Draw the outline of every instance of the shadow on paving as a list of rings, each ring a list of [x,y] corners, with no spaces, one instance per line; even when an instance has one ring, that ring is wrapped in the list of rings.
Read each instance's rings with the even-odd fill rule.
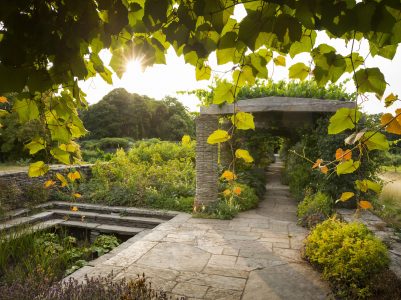
[[[300,252],[307,230],[296,225],[296,202],[291,198],[287,187],[282,185],[280,181],[281,162],[276,162],[269,167],[266,198],[256,209],[241,213],[234,220],[195,219],[187,214],[180,214],[171,220],[160,225],[144,236],[137,236],[129,240],[111,253],[100,258],[71,275],[81,281],[86,273],[89,276],[105,275],[113,270],[116,279],[127,278],[137,278],[138,274],[145,273],[154,287],[166,291],[169,295],[184,296],[189,299],[326,299],[330,292],[329,286],[320,279],[320,275],[301,259]]]

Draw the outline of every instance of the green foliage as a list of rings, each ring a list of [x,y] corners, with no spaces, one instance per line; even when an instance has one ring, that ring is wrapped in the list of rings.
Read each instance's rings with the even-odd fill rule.
[[[265,169],[274,161],[274,153],[279,149],[280,145],[280,139],[274,135],[274,129],[257,128],[251,132],[247,131],[239,131],[235,133],[234,140],[234,149],[242,148],[240,149],[247,149],[251,154],[254,159],[254,165],[253,167]],[[242,166],[240,162],[239,168],[240,170]],[[273,126],[270,128],[274,128],[274,124]]]
[[[367,298],[371,291],[372,277],[385,269],[388,265],[389,259],[386,247],[383,243],[373,236],[366,226],[360,223],[344,223],[335,219],[329,219],[314,228],[306,240],[305,253],[306,258],[314,265],[323,271],[323,277],[333,285],[338,296],[346,298]]]
[[[97,160],[109,161],[113,156],[115,151],[121,148],[127,150],[133,145],[134,141],[130,138],[106,137],[107,138],[102,138],[98,140],[86,140],[80,141],[81,150],[83,161],[93,163]]]
[[[346,161],[345,167],[348,163],[351,172],[355,169],[352,165],[358,164],[358,171],[353,173],[342,172],[342,166],[340,170],[343,175],[339,176],[335,173],[328,177],[323,174],[316,169],[312,169],[312,164],[291,152],[289,152],[286,162],[286,172],[285,177],[289,184],[291,192],[299,201],[303,199],[305,195],[305,189],[310,187],[315,191],[320,191],[328,195],[333,199],[338,199],[343,192],[350,191],[359,194],[354,182],[360,178],[369,179],[375,181],[377,172],[381,161],[381,153],[377,151],[370,151],[369,156],[363,155],[360,163],[357,164],[356,157],[354,162]],[[330,161],[335,160],[335,156],[336,150],[340,147],[346,148],[350,146],[344,145],[344,139],[348,136],[347,132],[334,135],[326,135],[327,130],[328,120],[324,118],[317,121],[315,128],[306,128],[299,130],[300,140],[290,148],[298,153],[307,157],[320,158],[326,161]],[[355,202],[349,201],[341,205],[355,207]],[[368,199],[375,196],[370,190],[365,196]]]
[[[243,184],[239,183],[234,186],[241,188],[241,193],[237,196],[234,197],[234,201],[238,204],[240,212],[241,211],[243,211],[251,209],[257,207],[258,203],[259,203],[259,199],[254,189],[245,184]]]
[[[319,223],[331,216],[333,209],[334,201],[330,197],[319,191],[316,194],[306,193],[305,197],[298,205],[297,210],[297,214],[300,224],[309,228],[314,226]]]
[[[253,85],[245,85],[238,89],[238,100],[276,96],[290,97],[311,98],[321,99],[342,100],[355,100],[357,94],[353,93],[348,93],[345,88],[345,82],[335,84],[333,83],[322,86],[318,85],[315,81],[310,80],[302,81],[281,81],[275,82],[272,80],[258,80]],[[204,89],[193,90],[185,93],[196,95],[203,105],[208,105],[214,103],[214,89],[219,83],[218,79],[214,85],[210,86],[208,90]]]
[[[156,140],[136,142],[129,151],[118,150],[115,156],[107,163],[97,162],[92,169],[92,177],[87,184],[82,185],[83,196],[87,201],[111,205],[140,206],[178,210],[191,211],[195,189],[194,150],[194,143],[184,145],[168,142],[163,142]]]
[[[85,126],[90,132],[86,138],[93,139],[101,139],[111,137],[130,138],[136,140],[151,138],[159,138],[164,140],[179,141],[184,134],[194,135],[194,120],[183,105],[176,98],[167,97],[160,101],[155,100],[148,97],[128,93],[125,89],[119,88],[112,91],[96,104],[89,106],[88,110],[82,112],[82,118]],[[126,148],[122,144],[120,148]],[[103,150],[102,147],[98,147]]]
[[[30,297],[34,299],[35,293],[40,289],[47,289],[53,283],[83,266],[90,260],[108,252],[119,245],[118,241],[114,236],[102,235],[98,236],[92,245],[88,245],[86,241],[78,243],[75,237],[67,235],[63,232],[59,234],[46,232],[35,232],[28,228],[20,228],[7,235],[3,233],[0,237],[0,291],[6,291],[17,282],[19,284],[25,281],[30,282],[34,276],[39,285],[44,286],[31,286]]]

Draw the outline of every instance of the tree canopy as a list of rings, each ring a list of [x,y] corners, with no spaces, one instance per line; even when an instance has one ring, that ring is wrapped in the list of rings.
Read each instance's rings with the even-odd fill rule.
[[[392,59],[401,40],[401,6],[399,0],[340,0],[336,1],[318,0],[254,0],[68,0],[17,0],[0,2],[0,93],[6,97],[8,93],[15,92],[19,94],[13,108],[22,123],[38,119],[45,125],[52,142],[36,139],[35,148],[49,148],[56,160],[74,150],[70,145],[71,139],[81,137],[86,132],[76,110],[86,106],[85,96],[78,86],[78,81],[89,78],[98,74],[107,82],[112,83],[111,70],[121,77],[124,71],[127,60],[140,56],[145,65],[164,63],[167,49],[172,46],[178,55],[183,55],[186,62],[194,66],[196,80],[209,79],[212,71],[208,63],[209,54],[215,53],[218,64],[233,63],[232,81],[223,81],[215,88],[213,102],[217,104],[235,102],[240,86],[254,83],[256,78],[269,78],[266,66],[271,60],[277,65],[285,65],[285,55],[292,57],[304,52],[311,54],[311,61],[308,65],[301,62],[296,63],[288,68],[290,78],[303,80],[311,73],[319,85],[337,81],[344,73],[350,73],[355,83],[357,93],[372,92],[382,99],[386,88],[386,81],[379,68],[364,66],[365,58],[358,53],[358,43],[364,39],[369,41],[370,54]],[[350,52],[345,56],[338,53],[333,46],[315,43],[318,31],[325,31],[329,37],[342,39],[350,44]],[[106,66],[99,57],[100,49],[108,48],[112,54],[110,65]],[[247,15],[239,22],[233,17],[235,6],[243,5]],[[41,175],[47,168],[44,162],[39,162],[31,175]],[[392,94],[386,98],[389,105],[399,98]],[[2,109],[1,115],[8,113]],[[351,116],[351,111],[343,116]]]
[[[194,135],[194,122],[185,108],[177,99],[168,97],[160,101],[155,100],[148,97],[128,93],[125,89],[119,88],[112,91],[108,94],[99,102],[93,105],[89,106],[88,110],[82,112],[82,119],[86,128],[90,133],[84,138],[94,139],[98,139],[106,137],[130,137],[136,140],[147,138],[158,138],[165,140],[177,141],[181,139],[184,134]]]

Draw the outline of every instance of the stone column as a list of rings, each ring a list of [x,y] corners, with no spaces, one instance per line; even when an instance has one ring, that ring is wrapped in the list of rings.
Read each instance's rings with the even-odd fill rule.
[[[218,167],[217,163],[218,155],[218,148],[216,144],[212,145],[207,143],[208,136],[218,128],[218,117],[215,115],[200,115],[196,120],[196,189],[195,206],[199,207],[203,205],[207,206],[218,200]]]

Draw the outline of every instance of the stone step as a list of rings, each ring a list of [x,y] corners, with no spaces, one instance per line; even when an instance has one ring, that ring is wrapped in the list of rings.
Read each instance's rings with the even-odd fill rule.
[[[51,219],[53,216],[53,212],[51,211],[46,211],[40,213],[29,216],[23,217],[18,217],[14,219],[9,220],[0,224],[0,232],[2,231],[6,231],[16,227],[21,226],[33,224]]]
[[[88,222],[101,223],[99,224],[116,225],[127,226],[147,228],[153,228],[161,223],[164,223],[166,220],[158,218],[144,217],[122,216],[115,214],[103,214],[94,212],[86,211],[76,211],[66,210],[52,209],[51,211],[55,214],[56,218],[60,218],[67,217],[72,221],[82,220],[83,219]]]
[[[81,211],[86,211],[99,213],[103,214],[107,214],[114,213],[127,216],[148,217],[169,220],[177,215],[177,212],[172,211],[156,210],[151,210],[147,209],[130,207],[110,206],[101,205],[84,203],[56,201],[53,201],[48,203],[52,207],[50,208],[69,210],[71,206],[75,206]]]
[[[114,233],[124,235],[135,235],[147,229],[143,228],[116,225],[104,224],[97,223],[91,222],[73,221],[69,220],[65,221],[63,219],[63,222],[59,223],[60,226],[71,227],[91,230],[92,231],[97,231],[101,233]]]

